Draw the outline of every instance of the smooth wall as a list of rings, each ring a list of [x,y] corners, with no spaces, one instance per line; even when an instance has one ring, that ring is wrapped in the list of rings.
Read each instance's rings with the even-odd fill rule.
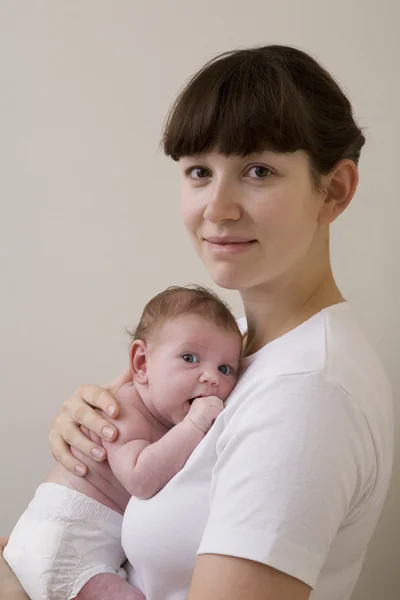
[[[7,534],[52,463],[47,444],[47,430],[56,410],[81,382],[104,382],[120,372],[127,364],[128,339],[124,327],[133,326],[148,298],[168,285],[195,282],[212,283],[191,250],[179,218],[179,187],[177,166],[158,151],[162,122],[178,89],[197,68],[217,53],[237,47],[269,43],[284,43],[301,47],[322,61],[348,92],[368,139],[360,165],[361,182],[354,202],[333,228],[332,249],[336,276],[381,355],[392,380],[397,406],[400,392],[399,345],[400,322],[399,181],[400,94],[399,85],[400,45],[398,39],[400,11],[397,1],[367,2],[363,0],[311,1],[220,0],[151,2],[144,0],[0,0],[0,354],[1,426],[0,447],[1,491],[0,534]],[[399,527],[400,480],[398,462],[387,503],[353,600],[395,600],[400,596]],[[239,315],[242,308],[236,294],[221,292]]]

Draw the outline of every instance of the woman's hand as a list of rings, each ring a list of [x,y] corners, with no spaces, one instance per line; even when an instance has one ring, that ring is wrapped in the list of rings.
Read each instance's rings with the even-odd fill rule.
[[[83,385],[68,399],[66,400],[52,423],[49,434],[49,443],[54,457],[68,470],[84,477],[88,468],[71,453],[71,445],[83,454],[96,460],[101,461],[106,458],[106,450],[96,443],[96,436],[107,441],[113,441],[118,435],[117,429],[98,413],[95,408],[100,409],[114,419],[119,415],[119,404],[113,396],[121,386],[132,380],[131,370],[127,369],[120,377],[102,386],[92,385]],[[83,432],[81,427],[94,435],[90,437]]]
[[[0,538],[0,600],[29,600],[18,580],[6,562],[3,557],[3,550],[7,543],[7,538]]]

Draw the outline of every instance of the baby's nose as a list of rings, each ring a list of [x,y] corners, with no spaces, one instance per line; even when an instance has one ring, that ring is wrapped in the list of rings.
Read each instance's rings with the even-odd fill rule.
[[[219,378],[217,373],[209,370],[210,371],[205,371],[201,374],[199,379],[200,383],[208,383],[212,385],[217,385],[219,381]]]

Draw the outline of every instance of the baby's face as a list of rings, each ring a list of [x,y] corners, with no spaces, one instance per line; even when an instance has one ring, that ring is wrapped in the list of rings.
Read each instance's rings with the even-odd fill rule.
[[[175,424],[183,420],[189,409],[192,401],[198,396],[216,396],[223,400],[227,398],[236,383],[238,373],[242,342],[239,334],[222,329],[198,315],[183,315],[165,323],[157,334],[154,341],[148,344],[147,369],[150,397],[158,413],[169,422]]]

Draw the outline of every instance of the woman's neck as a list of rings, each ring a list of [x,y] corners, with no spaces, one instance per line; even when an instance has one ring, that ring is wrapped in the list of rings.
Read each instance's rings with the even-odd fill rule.
[[[270,342],[282,336],[327,307],[345,301],[335,281],[329,264],[321,272],[308,277],[303,274],[288,281],[276,282],[241,292],[246,316],[248,329],[245,343],[244,356],[252,354]]]

